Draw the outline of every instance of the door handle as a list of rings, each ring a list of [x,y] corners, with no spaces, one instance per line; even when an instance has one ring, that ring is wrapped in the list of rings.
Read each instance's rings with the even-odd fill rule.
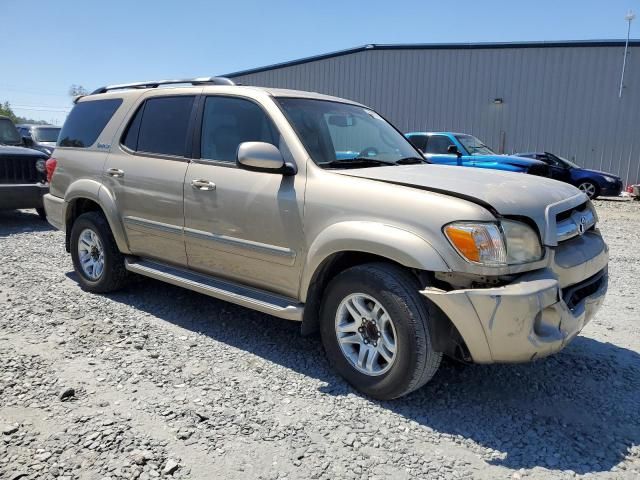
[[[216,187],[215,183],[202,179],[196,179],[191,181],[191,184],[193,188],[198,189],[204,191],[212,191],[216,189]]]
[[[110,176],[117,178],[125,177],[124,176],[124,171],[120,169],[115,168],[111,168],[107,170],[107,174]]]

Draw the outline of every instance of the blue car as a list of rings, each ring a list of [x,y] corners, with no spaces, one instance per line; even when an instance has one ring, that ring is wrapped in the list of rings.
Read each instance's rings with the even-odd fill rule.
[[[582,168],[574,163],[564,158],[548,152],[532,152],[530,153],[518,153],[516,155],[526,158],[536,159],[544,162],[550,167],[552,178],[569,183],[577,187],[589,196],[589,198],[594,199],[601,195],[604,196],[619,196],[623,188],[623,183],[621,178],[613,174],[600,171]]]
[[[475,137],[469,134],[446,132],[412,132],[405,135],[424,155],[430,162],[437,164],[495,169],[499,170],[526,173],[547,177],[551,176],[549,167],[545,162],[529,158],[524,158],[516,156],[501,155],[497,154]]]

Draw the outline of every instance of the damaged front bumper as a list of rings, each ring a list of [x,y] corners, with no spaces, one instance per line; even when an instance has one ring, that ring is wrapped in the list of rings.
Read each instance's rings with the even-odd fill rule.
[[[598,232],[590,232],[577,239],[572,240],[552,251],[549,267],[522,275],[514,282],[501,287],[491,288],[475,288],[447,291],[430,287],[420,292],[438,306],[455,325],[465,342],[473,361],[480,363],[507,362],[525,362],[557,352],[569,343],[593,317],[603,303],[608,283],[608,249]]]

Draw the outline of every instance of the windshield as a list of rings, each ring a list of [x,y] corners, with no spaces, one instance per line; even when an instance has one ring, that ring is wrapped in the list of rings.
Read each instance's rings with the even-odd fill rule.
[[[9,144],[16,145],[22,143],[22,139],[18,131],[12,122],[7,118],[3,118],[5,119],[0,119],[0,144]]]
[[[342,168],[357,161],[368,166],[383,166],[387,164],[405,163],[409,160],[424,161],[420,153],[396,130],[376,113],[371,110],[362,107],[330,101],[294,98],[278,98],[285,114],[314,162],[324,168]]]
[[[548,156],[554,157],[557,159],[567,167],[570,168],[581,168],[580,166],[574,163],[563,157],[558,156],[554,154],[551,154],[547,153]]]
[[[457,139],[467,151],[471,155],[496,155],[490,148],[483,144],[480,140],[473,136],[469,135],[457,135],[456,137]]]
[[[34,130],[35,141],[40,142],[57,142],[58,136],[61,129],[58,127],[39,127]]]

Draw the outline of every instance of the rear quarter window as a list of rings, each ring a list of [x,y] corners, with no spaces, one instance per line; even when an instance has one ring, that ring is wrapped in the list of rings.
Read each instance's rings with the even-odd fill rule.
[[[107,99],[101,100],[86,101],[76,104],[66,120],[58,138],[57,146],[64,147],[87,148],[93,144],[115,112],[122,103],[122,99]]]

